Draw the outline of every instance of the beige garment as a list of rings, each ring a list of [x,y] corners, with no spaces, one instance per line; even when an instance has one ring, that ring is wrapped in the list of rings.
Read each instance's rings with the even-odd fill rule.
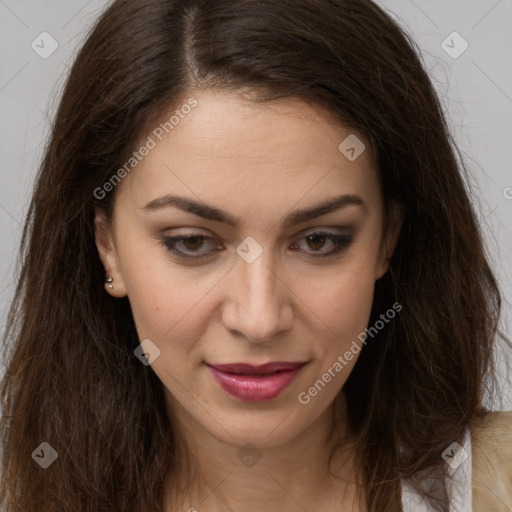
[[[473,512],[512,512],[512,411],[505,412],[493,412],[485,417],[476,419],[470,427],[472,439],[473,463],[472,490]]]

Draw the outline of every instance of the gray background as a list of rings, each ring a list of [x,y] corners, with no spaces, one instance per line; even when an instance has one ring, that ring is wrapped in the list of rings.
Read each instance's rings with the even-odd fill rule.
[[[505,298],[502,328],[508,336],[510,329],[512,287],[510,250],[512,246],[512,174],[510,169],[512,152],[512,0],[378,0],[379,4],[389,11],[414,38],[421,49],[425,64],[448,112],[451,129],[471,172],[470,182],[475,189],[475,203],[479,212],[491,259],[501,284]],[[0,249],[0,326],[3,333],[7,309],[12,295],[16,272],[16,252],[34,178],[68,69],[78,48],[94,20],[110,2],[103,0],[45,0],[40,2],[25,0],[0,0],[0,35],[2,64],[0,72],[0,106],[2,114],[0,145],[0,227],[2,238]],[[504,354],[499,355],[503,385],[500,402],[488,405],[495,409],[512,409],[512,387],[507,375]],[[48,58],[42,58],[31,46],[33,41],[41,47],[41,32],[47,32],[58,42],[58,48]],[[49,51],[50,39],[46,38],[39,51]],[[465,53],[458,55],[465,46],[464,40],[469,45]],[[452,35],[456,30],[463,38]]]

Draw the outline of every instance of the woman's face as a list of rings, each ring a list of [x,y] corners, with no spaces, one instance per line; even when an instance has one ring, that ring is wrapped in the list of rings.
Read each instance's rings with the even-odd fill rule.
[[[371,152],[350,130],[328,121],[318,110],[298,100],[281,100],[265,106],[252,104],[238,96],[217,92],[202,92],[194,96],[197,106],[180,110],[179,123],[149,134],[155,144],[117,187],[112,227],[107,226],[97,214],[97,245],[108,276],[112,275],[114,288],[106,291],[117,297],[128,296],[139,337],[148,356],[152,369],[163,383],[172,412],[190,427],[201,427],[220,440],[239,446],[251,442],[263,448],[286,443],[318,421],[327,411],[356,363],[361,336],[368,324],[375,283],[387,270],[386,249],[390,256],[397,236],[383,237],[383,201]],[[343,357],[352,347],[353,358]],[[273,363],[265,368],[252,368]]]

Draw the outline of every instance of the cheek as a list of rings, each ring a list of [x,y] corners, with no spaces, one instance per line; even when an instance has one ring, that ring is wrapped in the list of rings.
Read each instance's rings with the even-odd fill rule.
[[[137,330],[140,339],[148,338],[167,349],[174,346],[189,349],[188,344],[197,339],[205,324],[208,313],[206,309],[208,291],[216,284],[215,276],[206,274],[200,276],[192,267],[181,267],[171,262],[166,250],[157,244],[142,244],[137,239],[126,240],[124,246],[118,247],[121,257],[123,278]],[[169,340],[174,341],[170,347]]]
[[[321,319],[320,330],[316,332],[313,356],[316,361],[304,376],[301,388],[297,398],[300,404],[308,405],[311,416],[319,415],[335,397],[346,381],[364,348],[364,334],[367,327],[373,302],[374,290],[373,267],[368,263],[362,263],[360,259],[357,264],[347,265],[320,286],[316,287],[310,295],[309,308]]]
[[[195,340],[199,339],[207,323],[209,313],[207,301],[207,293],[214,283],[210,285],[208,280],[199,284],[195,283],[192,279],[188,280],[177,272],[174,279],[149,279],[145,281],[131,280],[129,291],[129,299],[138,333],[145,338],[154,338],[156,343],[164,345],[167,349],[175,347],[189,350]]]
[[[323,338],[328,342],[328,346],[334,345],[339,348],[344,344],[350,344],[351,340],[366,328],[368,323],[373,301],[375,282],[374,274],[375,268],[371,258],[363,259],[356,256],[351,260],[341,263],[337,272],[333,272],[321,279],[305,281],[299,294],[303,299],[309,310],[320,320],[320,324],[329,336]]]

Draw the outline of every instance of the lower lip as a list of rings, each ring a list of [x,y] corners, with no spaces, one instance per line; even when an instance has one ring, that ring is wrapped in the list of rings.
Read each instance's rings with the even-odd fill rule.
[[[290,370],[279,371],[273,374],[261,375],[247,375],[228,373],[222,372],[215,368],[208,366],[208,367],[216,381],[221,385],[224,390],[237,399],[248,402],[258,402],[270,400],[276,397],[286,389],[296,377],[303,366]]]

